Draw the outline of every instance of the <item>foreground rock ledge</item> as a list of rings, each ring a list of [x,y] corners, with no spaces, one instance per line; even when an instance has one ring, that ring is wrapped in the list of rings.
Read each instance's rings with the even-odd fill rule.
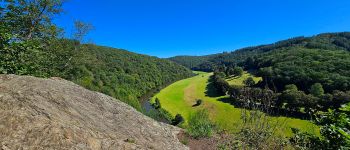
[[[169,125],[157,122],[145,116],[129,106],[113,98],[100,93],[89,91],[71,82],[59,78],[43,79],[28,76],[0,75],[0,149],[95,149],[163,149],[189,149],[180,143],[176,136],[180,129]]]

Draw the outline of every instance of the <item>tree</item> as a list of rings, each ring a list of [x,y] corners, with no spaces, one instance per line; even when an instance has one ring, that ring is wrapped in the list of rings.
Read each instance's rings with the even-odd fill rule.
[[[255,82],[253,78],[252,77],[248,77],[247,79],[243,81],[246,86],[251,86],[255,85]]]
[[[285,88],[286,91],[298,91],[298,89],[296,85],[294,84],[288,84],[290,85],[286,85]]]
[[[48,37],[52,37],[56,36],[59,30],[52,22],[52,18],[62,12],[62,8],[63,0],[7,0],[2,4],[4,5],[3,12],[4,13],[1,17],[1,21],[8,25],[9,25],[12,35],[18,35],[18,39],[25,40],[36,38],[46,39]]]
[[[343,92],[343,91],[336,90],[334,91],[333,92],[333,100],[331,104],[332,106],[333,104],[334,109],[340,108],[342,105],[350,102],[350,91]]]
[[[85,22],[77,20],[74,23],[75,31],[74,36],[73,34],[74,39],[80,42],[81,43],[83,42],[84,38],[90,31],[94,29],[94,26],[90,23]]]
[[[43,77],[49,76],[51,68],[51,62],[50,58],[53,58],[53,54],[48,51],[48,47],[52,45],[51,41],[56,37],[59,31],[57,27],[51,22],[53,17],[58,14],[63,10],[61,9],[62,1],[60,0],[7,0],[1,2],[2,11],[0,17],[1,24],[0,25],[2,38],[0,42],[1,46],[0,57],[0,71],[3,73],[26,75],[31,75]]]
[[[234,85],[230,86],[229,90],[229,94],[231,98],[236,99],[240,96],[241,92],[240,94],[241,90],[241,87],[239,86]]]
[[[79,48],[80,44],[84,42],[84,39],[87,34],[92,30],[94,29],[93,25],[92,24],[77,20],[74,23],[75,31],[73,37],[74,41],[75,39],[74,46],[74,47],[75,55],[74,55],[70,56],[66,61],[64,68],[66,68],[70,65],[72,65],[72,62],[71,62],[74,57],[80,57],[78,56],[74,56],[77,55],[83,55],[81,51],[79,51]]]
[[[174,126],[182,124],[184,122],[184,118],[180,115],[182,114],[177,114],[173,120],[172,121],[172,125],[176,125]]]
[[[293,84],[290,84],[285,86],[285,89],[279,97],[277,102],[279,107],[281,107],[285,104],[287,104],[286,107],[293,111],[297,111],[302,107],[304,106],[304,102],[303,97],[305,97],[305,93],[301,91],[299,91],[297,87]]]
[[[242,76],[243,74],[243,69],[240,67],[234,67],[233,71],[235,76]]]
[[[223,72],[215,72],[214,75],[215,77],[224,78],[226,77],[226,74]]]
[[[233,75],[234,73],[234,69],[232,67],[228,67],[226,70],[226,75],[229,76]]]
[[[228,91],[230,87],[229,83],[224,80],[225,79],[219,78],[214,82],[214,84],[215,86],[218,93],[218,94],[223,95],[225,95]]]
[[[324,90],[322,84],[318,83],[316,83],[312,85],[310,89],[310,93],[315,96],[318,97],[322,97],[320,96],[324,95]]]

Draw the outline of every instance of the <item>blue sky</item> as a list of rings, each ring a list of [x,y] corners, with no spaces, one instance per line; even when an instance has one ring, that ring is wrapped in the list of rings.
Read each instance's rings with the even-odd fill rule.
[[[71,33],[74,20],[80,20],[92,23],[96,28],[88,35],[87,40],[92,40],[94,44],[126,49],[133,52],[161,57],[168,57],[178,55],[202,55],[218,53],[225,51],[230,51],[244,47],[270,43],[296,36],[310,36],[320,33],[329,32],[350,31],[350,0],[69,0],[64,6],[65,12],[54,19],[59,26],[64,27],[67,37],[71,37]]]

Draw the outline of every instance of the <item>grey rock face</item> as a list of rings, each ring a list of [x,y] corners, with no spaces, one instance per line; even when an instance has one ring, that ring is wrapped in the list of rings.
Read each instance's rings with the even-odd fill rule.
[[[71,82],[59,78],[43,79],[28,76],[0,75],[0,149],[46,149],[94,149],[92,150],[107,149],[115,150],[122,149],[188,149],[186,146],[180,143],[176,136],[180,129],[169,125],[157,122],[152,119],[145,116],[126,104],[103,94],[87,90]]]

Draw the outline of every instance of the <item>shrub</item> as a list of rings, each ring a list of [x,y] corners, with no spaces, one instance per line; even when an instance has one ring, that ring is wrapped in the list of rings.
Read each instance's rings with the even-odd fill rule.
[[[290,143],[297,149],[322,149],[323,145],[323,144],[320,138],[315,135],[316,134],[311,134],[306,132],[302,132],[298,129],[294,128],[292,128],[292,131],[294,135],[289,139]]]
[[[243,74],[243,69],[240,67],[235,67],[233,70],[233,74],[236,76],[242,76]]]
[[[255,82],[253,78],[252,77],[248,77],[245,81],[244,79],[244,84],[247,86],[251,86],[255,85]]]
[[[326,113],[321,115],[321,117],[317,119],[317,124],[321,126],[321,132],[322,138],[318,138],[317,136],[306,133],[299,132],[294,130],[293,133],[295,134],[290,140],[293,145],[297,148],[304,149],[336,149],[341,150],[350,149],[350,127],[349,123],[350,113],[350,104],[346,104],[348,105],[343,105],[341,109],[335,110],[330,110]]]
[[[207,110],[200,110],[190,115],[188,122],[189,127],[187,131],[189,135],[195,138],[210,137],[213,131],[213,126],[209,119],[209,114]]]
[[[161,106],[160,102],[158,98],[157,99],[156,97],[155,102],[153,105],[154,108],[157,109],[161,108]]]
[[[172,121],[172,125],[176,125],[174,126],[182,124],[184,122],[184,118],[179,114],[178,113]]]
[[[323,95],[324,94],[324,90],[322,84],[318,83],[316,83],[312,85],[310,89],[310,93],[314,96],[319,97]]]
[[[202,104],[202,100],[201,99],[197,99],[196,102],[196,106],[198,106]]]

